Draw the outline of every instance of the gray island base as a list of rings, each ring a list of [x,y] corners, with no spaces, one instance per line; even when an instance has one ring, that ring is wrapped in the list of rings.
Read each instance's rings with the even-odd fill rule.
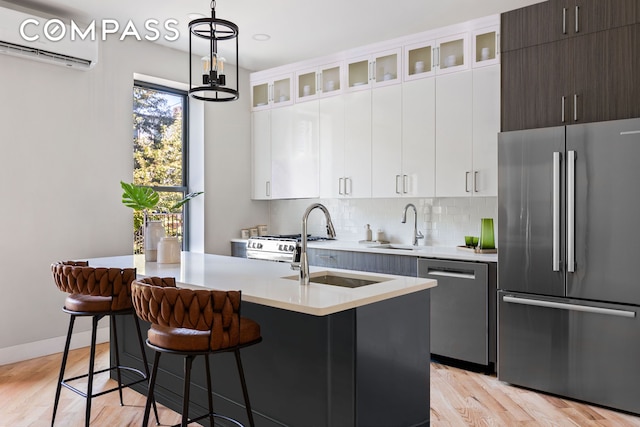
[[[243,292],[242,315],[256,320],[261,326],[263,340],[260,344],[241,350],[243,364],[256,425],[260,427],[282,426],[301,427],[408,427],[429,425],[430,407],[429,363],[430,359],[430,289],[436,282],[425,285],[424,279],[397,277],[398,281],[405,281],[412,290],[406,293],[322,315],[309,314],[249,301],[252,297]],[[214,410],[248,425],[240,384],[233,354],[211,355],[214,398]],[[181,413],[183,382],[183,357],[165,354],[161,360],[155,394],[159,403]],[[130,366],[141,366],[133,319],[118,319],[118,332],[121,344],[121,363]],[[198,357],[193,365],[190,415],[195,416],[207,412],[206,379],[204,372],[204,359]],[[249,268],[265,266],[264,275],[275,269],[283,276],[290,273],[288,265],[218,256],[225,259],[225,264],[210,268],[229,269],[227,262]],[[138,274],[148,276],[158,274],[147,262],[146,268],[138,268]],[[105,265],[106,258],[90,260],[90,265]],[[145,383],[133,387],[144,395],[147,391]],[[152,351],[146,348],[149,360],[153,360]],[[186,276],[183,283],[195,283]],[[289,286],[301,286],[294,282]],[[179,265],[176,271],[179,280]]]

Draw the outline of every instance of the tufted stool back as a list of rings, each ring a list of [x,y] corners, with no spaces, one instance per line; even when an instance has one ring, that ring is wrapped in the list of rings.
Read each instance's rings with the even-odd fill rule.
[[[86,261],[67,261],[52,264],[51,268],[54,280],[58,288],[62,291],[70,294],[69,302],[78,300],[77,296],[94,297],[82,300],[83,302],[96,301],[101,297],[111,311],[130,309],[132,305],[130,293],[130,287],[137,274],[135,268],[99,268],[89,267]]]
[[[135,310],[140,318],[151,323],[152,327],[148,334],[150,343],[163,347],[157,339],[155,343],[153,338],[160,338],[154,333],[163,333],[167,328],[186,329],[207,332],[208,339],[207,348],[191,348],[191,350],[214,351],[236,346],[241,343],[240,313],[241,292],[237,291],[199,290],[184,289],[175,287],[175,281],[171,278],[146,278],[132,283],[132,297]],[[257,336],[253,335],[253,339],[260,337],[259,330]],[[248,318],[245,322],[252,322]]]

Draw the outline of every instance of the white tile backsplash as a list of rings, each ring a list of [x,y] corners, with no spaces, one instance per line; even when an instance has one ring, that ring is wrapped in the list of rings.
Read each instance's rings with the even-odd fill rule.
[[[270,202],[270,223],[269,232],[273,234],[300,233],[303,213],[310,204],[318,202],[324,204],[331,214],[338,238],[342,240],[356,241],[365,239],[365,225],[370,224],[374,238],[378,230],[383,230],[386,239],[394,243],[410,244],[412,240],[413,226],[413,210],[409,210],[406,224],[401,223],[403,208],[409,203],[413,203],[417,209],[418,229],[425,235],[425,239],[420,241],[419,245],[452,246],[464,244],[464,235],[480,236],[480,218],[493,218],[497,241],[497,197],[480,198],[366,199],[320,199],[275,200]],[[322,212],[316,209],[310,215],[308,223],[309,233],[316,235],[325,235],[325,221]]]

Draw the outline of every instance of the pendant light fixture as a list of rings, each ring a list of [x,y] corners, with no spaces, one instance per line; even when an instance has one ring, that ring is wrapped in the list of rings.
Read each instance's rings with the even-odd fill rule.
[[[213,0],[211,4],[211,17],[192,20],[189,24],[190,33],[189,38],[189,96],[202,101],[221,102],[231,101],[239,99],[238,82],[238,26],[229,21],[216,18],[215,7],[217,3]],[[193,37],[208,40],[208,54],[202,58],[202,77],[200,86],[194,86],[193,81],[192,60]],[[235,82],[229,82],[224,72],[225,58],[220,55],[220,45],[224,46],[226,51],[230,51],[230,46],[235,39]]]

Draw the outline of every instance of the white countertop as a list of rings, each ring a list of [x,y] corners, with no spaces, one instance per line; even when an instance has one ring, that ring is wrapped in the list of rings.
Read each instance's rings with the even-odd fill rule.
[[[351,251],[384,254],[404,255],[428,258],[438,258],[467,261],[486,262],[497,262],[498,258],[497,254],[481,254],[463,250],[454,247],[420,246],[412,247],[409,245],[391,244],[398,247],[407,248],[407,249],[399,249],[375,248],[382,243],[372,242],[362,243],[350,241],[331,240],[321,241],[308,242],[308,247],[322,249]],[[246,243],[246,240],[240,239],[233,239],[232,242],[242,242]]]
[[[438,283],[434,280],[391,275],[316,267],[310,267],[310,273],[326,271],[349,273],[366,278],[389,279],[382,282],[356,288],[350,288],[312,283],[308,286],[301,286],[298,281],[284,278],[288,276],[297,276],[299,272],[290,270],[290,263],[283,263],[232,257],[186,252],[182,252],[180,264],[159,264],[155,262],[145,262],[142,254],[89,259],[89,265],[95,267],[111,267],[128,268],[135,267],[139,276],[175,277],[180,287],[217,289],[224,290],[242,290],[242,300],[254,303],[313,315],[322,316],[434,287]]]

